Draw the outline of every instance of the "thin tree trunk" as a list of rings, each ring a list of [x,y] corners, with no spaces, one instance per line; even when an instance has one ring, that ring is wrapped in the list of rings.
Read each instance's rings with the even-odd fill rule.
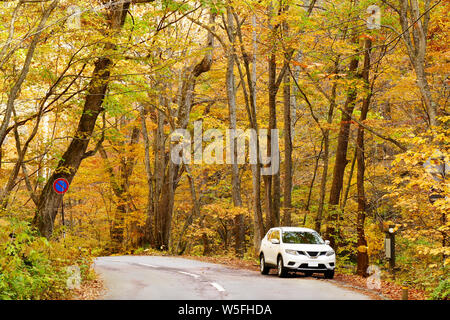
[[[344,193],[340,208],[342,212],[344,212],[348,198],[349,192],[351,188],[351,182],[353,175],[355,165],[357,156],[357,147],[356,147],[352,161],[350,170],[347,182],[347,186]]]
[[[283,207],[284,214],[283,217],[283,225],[290,226],[292,222],[291,220],[292,204],[291,193],[292,195],[292,137],[291,135],[292,131],[291,126],[291,90],[290,75],[287,71],[284,77],[283,95],[284,117],[284,163],[284,189],[283,196],[284,194]]]
[[[185,164],[186,172],[188,178],[191,195],[193,206],[192,212],[191,214],[185,222],[185,223],[180,233],[180,235],[177,244],[176,253],[181,255],[183,250],[184,251],[182,244],[182,239],[184,234],[195,218],[200,216],[200,205],[199,198],[197,195],[194,178],[190,169],[189,165]]]
[[[268,64],[268,72],[269,76],[268,83],[268,89],[269,99],[268,103],[269,109],[269,117],[268,146],[267,150],[269,155],[272,154],[272,130],[277,128],[277,119],[276,98],[281,82],[285,79],[285,75],[289,67],[289,63],[294,53],[293,49],[289,48],[285,54],[283,67],[277,76],[276,71],[277,67],[276,60],[276,51],[279,49],[276,41],[277,31],[280,27],[278,23],[274,25],[274,21],[272,19],[273,7],[270,3],[268,12],[269,18],[269,25],[268,25],[272,38]],[[265,186],[265,194],[267,227],[271,228],[280,224],[281,183],[280,174],[280,169],[275,172],[272,171],[272,175],[268,175],[264,176]],[[276,165],[273,164],[274,159],[271,159],[271,168],[279,168],[279,163]],[[287,10],[288,6],[283,6],[282,11]],[[287,30],[287,23],[285,26],[285,33]],[[278,154],[278,162],[280,158]]]
[[[319,153],[318,154],[316,157],[313,175],[309,188],[309,191],[306,204],[305,207],[305,212],[303,224],[304,226],[306,225],[307,213],[309,211],[309,207],[310,205],[312,192],[317,174],[318,166],[319,162],[323,149],[323,139],[322,139]]]
[[[124,241],[125,220],[125,216],[134,210],[132,203],[132,199],[129,193],[129,180],[131,177],[136,162],[133,157],[126,157],[122,153],[118,173],[114,172],[112,167],[109,163],[108,156],[103,147],[98,148],[101,156],[105,161],[107,170],[110,176],[110,180],[113,191],[118,200],[111,227],[111,238],[114,245],[113,249],[118,250]],[[140,133],[140,129],[137,124],[133,127],[128,147],[133,148],[138,144]]]
[[[269,73],[268,86],[269,100],[268,104],[269,108],[269,126],[267,142],[267,152],[269,156],[271,153],[271,129],[276,129],[276,95],[277,91],[275,90],[276,72],[276,65],[275,54],[271,53],[269,58],[269,62],[268,75]],[[277,225],[277,218],[273,208],[274,200],[272,196],[273,180],[273,175],[264,175],[263,180],[264,182],[265,200],[266,222],[267,230]]]
[[[257,163],[251,166],[252,170],[252,187],[254,203],[255,237],[254,236],[256,244],[255,247],[256,251],[259,251],[260,243],[265,234],[265,229],[263,221],[260,192],[261,190],[261,175],[259,157],[260,151],[258,125],[256,118],[256,82],[257,78],[256,69],[257,40],[256,27],[256,15],[252,14],[252,25],[253,29],[252,34],[253,49],[252,64],[252,71],[250,74],[249,64],[247,60],[246,64],[246,71],[249,88],[251,106],[251,110],[253,121],[252,127],[256,132],[256,140],[257,146],[256,150],[257,154]]]
[[[145,167],[147,179],[147,184],[148,190],[146,210],[146,220],[144,228],[143,241],[141,242],[148,243],[154,246],[154,237],[153,230],[154,226],[153,224],[154,218],[154,214],[153,205],[154,207],[153,198],[154,194],[153,189],[153,174],[151,170],[150,161],[150,144],[146,122],[146,112],[144,107],[142,106],[140,110],[141,118],[141,128],[144,142],[145,156]]]
[[[253,26],[252,37],[253,51],[251,60],[252,62],[252,70],[250,70],[250,56],[245,49],[241,30],[241,26],[239,23],[238,15],[234,14],[236,22],[236,28],[240,43],[240,48],[242,55],[249,94],[247,95],[244,77],[239,67],[239,63],[237,59],[239,72],[245,99],[250,128],[256,130],[256,153],[257,155],[255,164],[251,164],[252,178],[253,217],[254,237],[253,236],[255,252],[258,254],[261,240],[264,236],[266,231],[263,219],[261,200],[261,165],[259,157],[260,153],[259,134],[258,124],[256,118],[257,111],[256,102],[256,61],[257,46],[256,23],[256,18],[254,14],[252,17],[252,28]]]
[[[434,126],[438,124],[436,118],[438,112],[437,107],[432,97],[430,87],[428,83],[425,70],[426,66],[426,61],[425,61],[427,41],[428,28],[430,16],[430,1],[426,0],[424,4],[424,13],[420,12],[419,0],[399,0],[400,9],[396,10],[399,15],[400,24],[402,29],[402,37],[406,46],[407,52],[416,74],[417,83],[429,118],[430,125]],[[436,2],[433,6],[435,6],[440,2]]]
[[[357,226],[357,244],[358,248],[357,255],[357,274],[363,276],[367,276],[367,270],[369,263],[367,248],[367,242],[365,236],[364,226],[366,214],[366,203],[364,183],[365,166],[364,141],[364,128],[360,126],[358,127],[357,142],[357,149],[356,153],[357,163],[357,183],[358,203]],[[365,86],[368,91],[362,103],[360,121],[362,122],[366,119],[370,104],[371,96],[369,85],[370,59],[371,46],[372,44],[371,40],[366,38],[365,43],[365,51],[363,72],[362,76],[365,82]]]
[[[292,53],[287,57],[283,68],[280,72],[277,79],[276,68],[277,68],[276,59],[276,43],[273,41],[268,63],[268,73],[269,75],[268,84],[269,102],[268,100],[269,112],[269,126],[267,144],[267,152],[270,156],[272,152],[272,130],[277,128],[277,117],[276,98],[279,87],[289,65],[288,61],[292,55]],[[280,175],[280,171],[278,170],[270,175],[264,175],[265,189],[266,223],[268,230],[269,229],[280,224],[280,200],[281,194]],[[278,26],[272,26],[272,22],[269,22],[269,28],[274,35]],[[270,167],[274,168],[273,161],[275,160],[271,159]],[[269,13],[270,14],[274,8],[270,8]],[[274,166],[279,168],[279,164]]]
[[[234,70],[235,61],[235,34],[234,19],[231,8],[227,6],[226,23],[224,22],[230,44],[228,48],[227,59],[226,84],[227,97],[229,112],[230,146],[231,150],[227,150],[227,152],[231,152],[231,180],[233,205],[237,208],[242,206],[239,171],[239,167],[237,161],[237,146],[235,134],[237,126],[236,105],[236,94]],[[243,257],[244,233],[244,218],[242,214],[238,214],[234,219],[235,223],[234,229],[235,241],[235,250],[238,257]]]
[[[164,244],[163,221],[164,217],[167,213],[167,206],[160,203],[164,195],[163,192],[164,188],[169,185],[168,178],[167,169],[170,165],[166,160],[166,151],[165,146],[166,134],[164,133],[165,115],[161,110],[155,108],[153,111],[157,123],[157,127],[154,131],[154,179],[155,191],[153,199],[154,223],[154,235],[155,241],[153,244],[157,249],[169,243]],[[161,107],[167,107],[167,104],[161,93],[159,100]],[[170,188],[167,192],[172,192]]]
[[[328,126],[323,132],[324,149],[323,156],[323,168],[321,180],[318,210],[315,223],[315,230],[320,231],[323,213],[325,203],[326,187],[328,174],[329,160],[329,131]],[[330,124],[332,123],[334,109],[336,106],[336,95],[337,83],[335,82],[332,87],[331,98],[327,119],[327,123]],[[337,72],[337,68],[335,68],[335,72]]]

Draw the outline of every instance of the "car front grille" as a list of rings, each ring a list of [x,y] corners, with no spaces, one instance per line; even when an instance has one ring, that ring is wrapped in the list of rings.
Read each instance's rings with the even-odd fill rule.
[[[321,256],[326,254],[326,251],[321,252],[311,251],[307,251],[308,255],[312,257],[314,257]]]

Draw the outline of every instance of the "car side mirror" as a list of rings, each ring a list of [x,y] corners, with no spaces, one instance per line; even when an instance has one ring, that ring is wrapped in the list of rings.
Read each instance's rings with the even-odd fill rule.
[[[272,239],[271,242],[273,244],[278,244],[281,242],[277,239]]]
[[[325,240],[325,244],[328,245],[330,244],[330,241],[329,240]]]

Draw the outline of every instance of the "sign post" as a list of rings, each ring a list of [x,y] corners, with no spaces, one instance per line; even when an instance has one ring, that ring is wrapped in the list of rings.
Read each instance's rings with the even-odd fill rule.
[[[386,233],[385,242],[385,253],[386,257],[389,261],[389,270],[393,277],[395,277],[395,225],[389,225],[388,229]]]
[[[55,192],[62,195],[66,193],[68,190],[69,186],[69,182],[64,178],[58,178],[57,180],[56,178],[53,184],[53,188]],[[64,201],[62,201],[61,208],[61,213],[63,229],[63,236],[65,239],[65,232],[64,228],[65,224],[64,211]]]

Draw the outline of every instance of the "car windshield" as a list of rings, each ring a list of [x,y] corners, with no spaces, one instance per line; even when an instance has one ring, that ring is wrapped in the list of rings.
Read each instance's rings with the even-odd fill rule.
[[[284,231],[282,237],[283,243],[294,244],[322,244],[324,243],[323,239],[319,236],[319,234],[315,232],[293,231]]]

